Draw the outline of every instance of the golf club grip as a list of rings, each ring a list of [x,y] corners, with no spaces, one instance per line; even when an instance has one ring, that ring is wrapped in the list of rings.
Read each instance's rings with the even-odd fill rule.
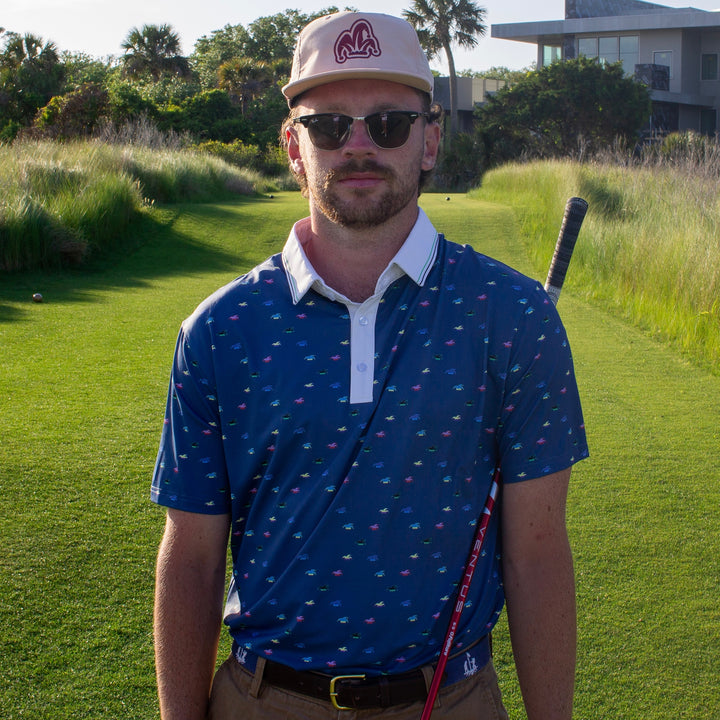
[[[577,238],[589,205],[582,197],[571,197],[567,202],[560,231],[546,280],[545,287],[554,304],[557,304]]]

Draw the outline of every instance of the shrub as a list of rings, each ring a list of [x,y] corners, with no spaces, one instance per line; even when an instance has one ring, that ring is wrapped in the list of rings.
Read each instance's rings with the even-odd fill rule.
[[[433,179],[434,186],[459,191],[464,191],[478,184],[482,175],[484,150],[482,142],[477,135],[466,133],[460,133],[450,138],[441,152]]]
[[[246,144],[239,140],[228,143],[224,143],[217,141],[208,141],[200,143],[195,147],[200,151],[214,155],[235,166],[252,170],[266,176],[273,177],[282,176],[287,173],[287,158],[284,150],[276,145],[263,150],[258,145]]]
[[[44,132],[49,137],[66,139],[87,135],[91,135],[101,120],[108,106],[108,93],[100,85],[86,84],[80,88],[63,96],[56,96],[43,108],[39,112],[35,120],[35,126]]]

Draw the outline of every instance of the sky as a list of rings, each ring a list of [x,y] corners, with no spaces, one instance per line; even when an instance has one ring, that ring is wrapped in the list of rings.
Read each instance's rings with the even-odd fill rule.
[[[131,29],[146,24],[169,24],[180,37],[184,54],[189,55],[198,39],[228,25],[247,25],[257,18],[283,12],[288,8],[308,13],[333,5],[342,8],[348,5],[366,11],[399,15],[412,4],[412,0],[348,0],[341,2],[330,0],[198,0],[0,0],[0,27],[20,34],[31,33],[55,44],[60,51],[81,52],[99,58],[122,55],[121,44]],[[486,9],[487,34],[473,51],[455,50],[455,63],[458,70],[482,71],[498,65],[518,70],[527,67],[536,60],[536,47],[530,44],[490,38],[489,26],[493,24],[549,20],[561,20],[564,16],[564,0],[477,0],[477,4]],[[707,10],[720,7],[720,0],[666,0],[661,3],[669,7],[692,7]],[[431,63],[433,69],[444,72],[448,69],[442,58]]]

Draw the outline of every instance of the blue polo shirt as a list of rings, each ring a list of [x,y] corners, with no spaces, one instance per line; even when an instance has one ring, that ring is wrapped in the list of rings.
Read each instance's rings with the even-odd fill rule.
[[[295,228],[282,252],[213,294],[183,323],[177,343],[165,421],[152,487],[155,502],[190,512],[230,514],[233,565],[225,621],[240,649],[298,668],[338,672],[400,672],[429,663],[439,654],[463,567],[496,465],[501,465],[504,483],[527,481],[564,469],[588,455],[584,426],[566,333],[542,286],[496,261],[441,237],[421,210],[415,228],[379,281],[374,297],[355,304],[326,287],[307,259]],[[456,646],[466,646],[491,630],[504,603],[495,513],[457,635]]]

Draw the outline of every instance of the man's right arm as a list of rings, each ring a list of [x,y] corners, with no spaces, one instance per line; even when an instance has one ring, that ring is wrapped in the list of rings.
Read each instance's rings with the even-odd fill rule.
[[[205,515],[169,509],[165,529],[158,556],[156,578],[154,627],[156,668],[160,706],[162,720],[205,720],[215,666],[221,625],[227,548],[230,519],[228,515]]]

